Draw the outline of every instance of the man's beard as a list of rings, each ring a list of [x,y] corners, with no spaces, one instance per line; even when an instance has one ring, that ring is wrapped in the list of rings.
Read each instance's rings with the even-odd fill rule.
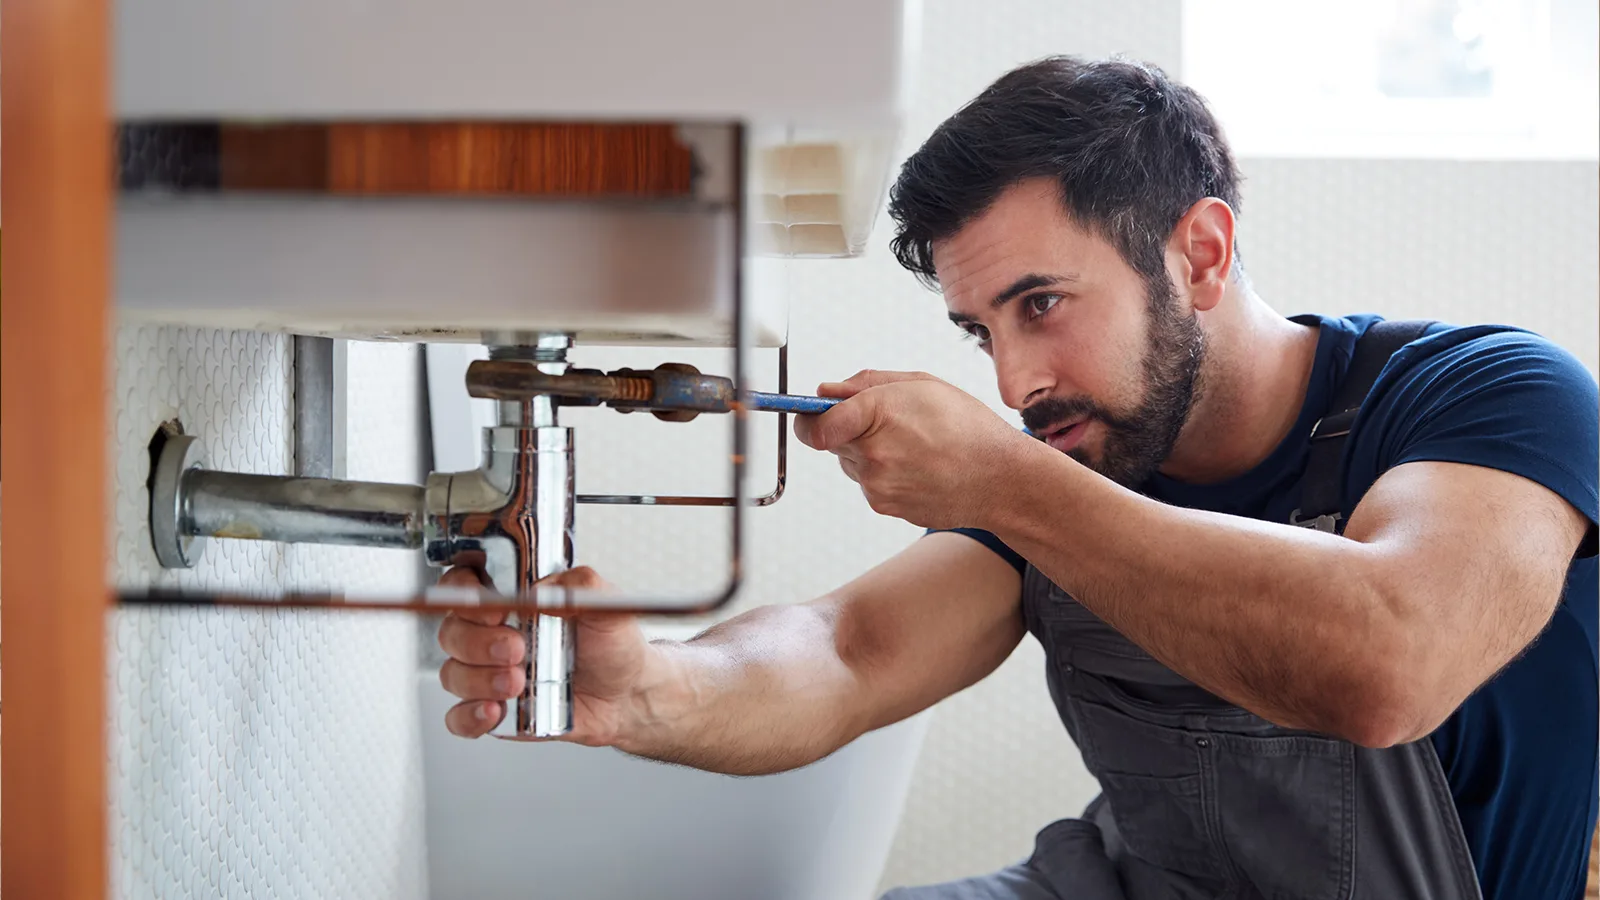
[[[1194,318],[1180,313],[1171,284],[1163,277],[1161,284],[1149,287],[1150,332],[1142,366],[1145,378],[1145,393],[1137,408],[1126,414],[1115,414],[1086,397],[1069,398],[1048,397],[1022,410],[1021,417],[1028,429],[1042,438],[1044,429],[1086,416],[1105,425],[1106,435],[1100,460],[1092,461],[1080,445],[1067,455],[1126,488],[1139,488],[1169,456],[1200,395],[1200,375],[1204,350],[1203,334]]]

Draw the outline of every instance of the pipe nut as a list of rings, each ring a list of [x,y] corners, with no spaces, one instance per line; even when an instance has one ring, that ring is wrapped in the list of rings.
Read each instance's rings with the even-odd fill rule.
[[[206,538],[187,534],[185,526],[186,515],[182,485],[185,474],[191,470],[204,467],[205,458],[197,437],[190,435],[170,435],[162,446],[152,474],[150,493],[150,530],[154,552],[163,568],[193,568],[203,552]]]

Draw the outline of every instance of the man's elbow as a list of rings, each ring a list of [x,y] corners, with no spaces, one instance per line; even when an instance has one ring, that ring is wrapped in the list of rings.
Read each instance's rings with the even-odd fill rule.
[[[1350,711],[1344,715],[1332,735],[1364,748],[1375,749],[1384,749],[1416,740],[1420,735],[1414,724],[1415,720],[1403,711],[1379,708],[1365,708]]]
[[[1365,748],[1382,749],[1416,741],[1432,733],[1450,713],[1446,706],[1422,687],[1423,680],[1393,665],[1376,665],[1361,677],[1347,681],[1348,687],[1325,706],[1329,734]]]
[[[1317,682],[1319,697],[1308,706],[1323,713],[1326,733],[1365,748],[1382,749],[1413,742],[1431,734],[1451,713],[1461,698],[1451,698],[1444,676],[1446,659],[1439,653],[1435,632],[1412,613],[1420,606],[1416,600],[1374,585],[1368,612],[1378,612],[1353,624],[1335,650],[1322,657],[1328,663]]]

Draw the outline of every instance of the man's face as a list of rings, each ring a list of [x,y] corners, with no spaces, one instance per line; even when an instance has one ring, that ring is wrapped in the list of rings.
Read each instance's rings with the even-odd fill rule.
[[[933,249],[933,261],[952,321],[969,333],[993,359],[1003,403],[1020,412],[1025,425],[1049,444],[1124,486],[1137,488],[1154,472],[1171,452],[1195,402],[1204,344],[1192,310],[1181,304],[1166,277],[1155,291],[1126,263],[1111,243],[1077,225],[1067,216],[1053,181],[1038,178],[1013,185],[983,214]]]

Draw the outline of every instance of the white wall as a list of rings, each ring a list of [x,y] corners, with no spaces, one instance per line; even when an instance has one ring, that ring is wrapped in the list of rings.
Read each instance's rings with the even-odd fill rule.
[[[421,898],[426,892],[419,726],[415,689],[416,631],[407,614],[131,608],[115,612],[107,625],[113,895],[125,898],[228,897]],[[147,444],[160,423],[174,417],[203,441],[212,468],[270,474],[292,472],[291,339],[258,333],[122,327],[115,336],[113,577],[121,584],[255,589],[348,587],[407,592],[418,583],[415,553],[213,540],[194,570],[161,571],[148,542]],[[418,349],[413,346],[354,344],[349,353],[348,475],[359,479],[416,482],[421,469]]]
[[[1600,170],[1593,161],[1478,161],[1245,159],[1240,162],[1245,178],[1241,222],[1241,256],[1259,292],[1280,311],[1378,312],[1397,317],[1426,317],[1461,323],[1508,323],[1538,331],[1577,355],[1592,371],[1600,366],[1596,343],[1600,340],[1600,268],[1595,264],[1600,235]]]

